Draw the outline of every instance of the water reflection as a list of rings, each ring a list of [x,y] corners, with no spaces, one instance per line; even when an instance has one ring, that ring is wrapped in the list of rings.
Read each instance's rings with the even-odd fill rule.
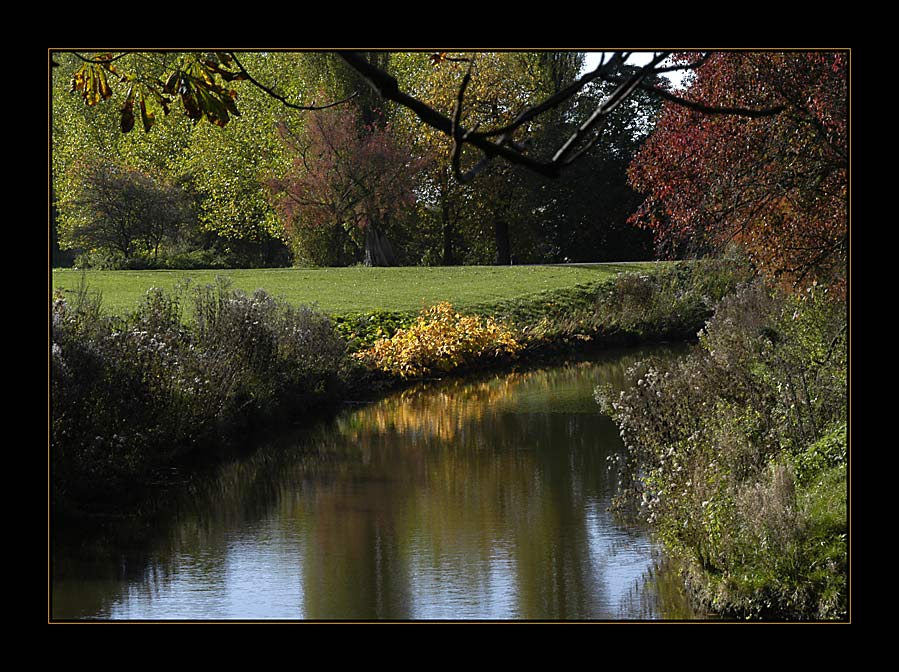
[[[614,424],[599,414],[591,393],[599,382],[619,387],[632,356],[472,380],[431,383],[344,413],[331,422],[264,447],[251,458],[223,467],[216,477],[196,486],[165,526],[120,540],[118,531],[90,546],[59,546],[54,555],[53,613],[57,618],[192,619],[606,619],[667,617],[653,586],[654,549],[644,534],[619,523],[606,511],[616,483],[605,458],[622,449]]]

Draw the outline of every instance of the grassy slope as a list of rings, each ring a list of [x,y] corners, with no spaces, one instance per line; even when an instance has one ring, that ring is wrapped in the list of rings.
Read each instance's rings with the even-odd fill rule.
[[[230,278],[234,287],[251,293],[259,287],[275,297],[282,297],[294,305],[315,304],[324,312],[335,315],[375,310],[416,311],[445,299],[461,308],[498,302],[534,294],[539,292],[601,281],[621,271],[652,267],[652,262],[636,264],[607,264],[584,266],[522,266],[494,267],[486,266],[375,268],[360,267],[304,269],[237,269],[198,271],[88,271],[84,273],[88,288],[102,293],[104,310],[114,313],[124,313],[133,308],[149,288],[158,287],[168,290],[188,278],[195,284],[211,284],[219,276]],[[67,292],[78,289],[82,279],[82,271],[59,269],[52,272],[52,287]]]

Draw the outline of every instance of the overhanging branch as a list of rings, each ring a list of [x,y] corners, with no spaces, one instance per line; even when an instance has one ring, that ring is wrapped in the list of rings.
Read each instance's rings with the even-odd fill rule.
[[[359,92],[354,92],[349,96],[341,100],[323,105],[302,105],[291,102],[266,85],[260,82],[251,75],[239,60],[235,52],[229,52],[229,55],[234,61],[243,76],[248,81],[271,97],[279,101],[288,108],[303,111],[312,111],[323,110],[343,104],[356,97]]]
[[[670,52],[655,52],[650,62],[626,78],[615,74],[630,56],[630,52],[616,52],[607,61],[604,57],[597,67],[538,104],[524,110],[512,122],[496,128],[482,131],[464,128],[461,123],[465,92],[470,81],[471,67],[465,75],[458,91],[453,117],[449,118],[429,105],[401,90],[396,79],[383,70],[371,64],[358,53],[342,51],[337,54],[367,81],[381,96],[410,110],[424,123],[448,136],[453,142],[452,162],[454,174],[461,181],[468,181],[490,161],[498,156],[546,177],[557,177],[563,169],[576,161],[595,145],[604,119],[639,89],[673,103],[707,114],[736,115],[754,118],[774,115],[784,110],[783,106],[764,109],[710,106],[687,99],[646,82],[659,74],[697,69],[708,60],[712,53],[705,53],[690,63],[660,66],[670,56]],[[541,159],[525,154],[523,146],[513,142],[512,134],[528,122],[557,107],[581,91],[587,84],[597,79],[617,85],[615,89],[553,154],[550,159]],[[461,152],[464,144],[476,148],[485,155],[473,168],[463,174],[461,167]]]

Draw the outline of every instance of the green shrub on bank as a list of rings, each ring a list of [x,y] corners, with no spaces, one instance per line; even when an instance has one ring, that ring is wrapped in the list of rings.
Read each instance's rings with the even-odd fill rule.
[[[847,358],[845,306],[817,287],[800,297],[787,296],[752,282],[724,300],[702,333],[701,344],[687,357],[673,361],[647,361],[631,372],[637,384],[615,398],[599,390],[600,401],[619,423],[629,455],[621,470],[625,488],[620,504],[636,504],[669,548],[686,562],[694,589],[710,607],[726,615],[743,617],[837,619],[846,614],[846,384]]]
[[[659,265],[656,269],[621,273],[611,279],[595,284],[584,284],[517,301],[506,301],[490,308],[493,315],[518,329],[527,346],[532,349],[593,341],[606,344],[623,344],[670,339],[693,338],[712,314],[719,301],[752,275],[751,269],[744,261],[737,259],[722,259]]]
[[[384,338],[391,338],[398,330],[409,328],[416,318],[413,314],[396,311],[377,310],[364,313],[339,316],[334,318],[335,328],[347,344],[349,351],[354,352],[370,347],[377,341]]]
[[[326,317],[307,308],[293,308],[259,291],[250,297],[221,284],[172,295],[152,289],[134,313],[126,319],[103,317],[98,298],[81,291],[72,302],[58,298],[52,306],[51,351],[51,460],[53,495],[57,503],[85,505],[121,493],[197,447],[213,445],[230,428],[281,410],[302,411],[334,397],[347,361],[344,344]],[[182,305],[185,296],[193,303],[192,320],[186,322]]]

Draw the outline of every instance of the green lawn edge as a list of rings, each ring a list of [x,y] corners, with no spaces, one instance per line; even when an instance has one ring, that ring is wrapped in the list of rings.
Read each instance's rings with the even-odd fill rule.
[[[218,277],[228,279],[233,287],[249,293],[260,289],[293,305],[311,305],[329,315],[336,316],[382,311],[415,313],[440,301],[447,301],[464,310],[502,304],[525,297],[586,284],[592,285],[608,279],[621,272],[650,270],[666,262],[620,262],[600,264],[517,266],[399,267],[387,268],[365,267],[189,270],[109,271],[68,269],[52,269],[51,292],[65,296],[76,291],[84,281],[88,290],[101,293],[104,311],[113,314],[125,314],[134,309],[149,289],[154,287],[169,291],[186,282],[195,285],[215,284]]]

